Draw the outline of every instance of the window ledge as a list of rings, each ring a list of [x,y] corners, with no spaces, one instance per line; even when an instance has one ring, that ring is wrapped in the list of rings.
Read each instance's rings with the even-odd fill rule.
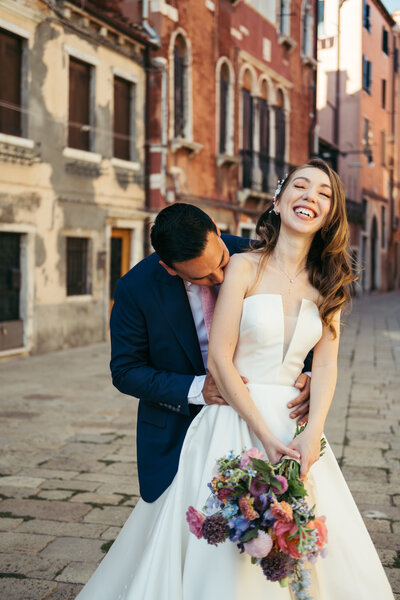
[[[241,161],[241,157],[232,155],[224,154],[219,154],[218,153],[216,163],[217,161],[217,166],[219,167],[225,164],[239,164]]]
[[[101,164],[102,157],[100,154],[96,153],[69,147],[65,147],[62,153],[63,157],[83,162],[98,164]]]
[[[67,295],[66,297],[66,301],[69,302],[78,302],[83,301],[81,302],[86,302],[94,300],[93,296],[90,294],[78,294],[74,295]]]
[[[178,137],[171,140],[171,152],[175,152],[180,149],[185,149],[195,154],[199,153],[203,149],[203,145],[187,139],[185,138]]]
[[[6,144],[23,148],[29,149],[33,149],[35,144],[33,140],[21,137],[0,133],[0,142]]]
[[[239,204],[244,205],[248,198],[253,198],[258,200],[262,200],[265,202],[271,202],[273,199],[273,194],[249,188],[243,188],[237,191],[237,197]]]
[[[278,41],[278,43],[285,46],[290,50],[294,49],[297,45],[296,41],[289,35],[285,34],[279,34]]]
[[[137,162],[130,161],[114,157],[112,157],[110,163],[111,161],[112,167],[113,166],[118,169],[132,171],[139,171],[140,169],[140,164]]]
[[[311,56],[306,56],[302,55],[301,60],[302,60],[302,64],[308,66],[312,67],[313,69],[317,69],[318,64],[316,59]]]

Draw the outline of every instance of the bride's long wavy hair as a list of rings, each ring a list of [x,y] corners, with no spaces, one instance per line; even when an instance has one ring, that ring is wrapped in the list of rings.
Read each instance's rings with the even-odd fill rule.
[[[321,319],[336,338],[336,332],[332,322],[333,315],[350,301],[351,295],[351,285],[357,278],[352,268],[352,262],[349,250],[349,231],[343,187],[337,173],[331,169],[325,161],[315,158],[300,166],[293,168],[284,181],[276,199],[280,199],[287,186],[297,171],[306,167],[311,167],[319,169],[328,175],[332,190],[331,210],[323,226],[314,236],[307,258],[306,267],[309,274],[309,281],[320,293],[319,311]],[[274,251],[279,235],[281,222],[279,216],[269,209],[260,216],[257,224],[256,232],[259,239],[252,243],[252,249],[263,254],[259,264],[257,279],[269,255]]]

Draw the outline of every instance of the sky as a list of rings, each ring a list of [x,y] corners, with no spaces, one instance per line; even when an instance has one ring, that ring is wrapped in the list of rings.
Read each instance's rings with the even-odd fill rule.
[[[400,9],[400,0],[383,0],[383,3],[387,9],[390,13],[393,13],[395,10]]]

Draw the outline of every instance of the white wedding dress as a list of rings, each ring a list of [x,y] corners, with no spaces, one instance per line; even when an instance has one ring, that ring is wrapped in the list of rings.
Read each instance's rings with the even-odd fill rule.
[[[204,539],[199,540],[189,532],[185,514],[189,504],[201,510],[209,494],[207,486],[217,459],[232,450],[236,453],[253,446],[262,447],[247,425],[231,407],[212,405],[204,408],[191,424],[182,449],[178,472],[170,486],[156,502],[150,504],[140,500],[101,564],[78,596],[77,600],[209,600],[213,598],[235,600],[292,600],[291,591],[267,580],[258,565],[252,565],[246,553],[240,554],[235,544],[228,541],[217,547],[208,545]],[[271,430],[286,444],[294,437],[295,423],[290,419],[287,403],[299,393],[292,385],[302,369],[305,356],[321,337],[322,328],[317,306],[304,298],[288,348],[284,355],[285,322],[281,295],[257,294],[244,299],[239,341],[235,356],[235,364],[240,374],[249,378],[249,390],[258,408]],[[393,600],[391,589],[372,542],[329,445],[323,457],[312,467],[308,479],[309,502],[316,502],[316,515],[325,515],[328,529],[328,552],[326,558],[319,558],[312,570],[311,594],[314,600]]]

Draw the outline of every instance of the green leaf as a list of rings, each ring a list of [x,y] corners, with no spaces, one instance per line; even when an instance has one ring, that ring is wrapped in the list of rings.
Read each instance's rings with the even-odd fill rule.
[[[291,478],[288,482],[288,488],[289,494],[296,498],[300,497],[304,497],[308,495],[306,489],[305,491],[304,485],[300,480],[292,479]]]
[[[259,473],[260,474],[264,476],[269,476],[273,474],[274,472],[273,466],[267,461],[265,461],[261,459],[251,458],[252,463],[255,468]]]
[[[256,538],[258,535],[258,529],[256,528],[252,529],[247,530],[241,537],[240,540],[243,543],[250,541],[252,539]]]

